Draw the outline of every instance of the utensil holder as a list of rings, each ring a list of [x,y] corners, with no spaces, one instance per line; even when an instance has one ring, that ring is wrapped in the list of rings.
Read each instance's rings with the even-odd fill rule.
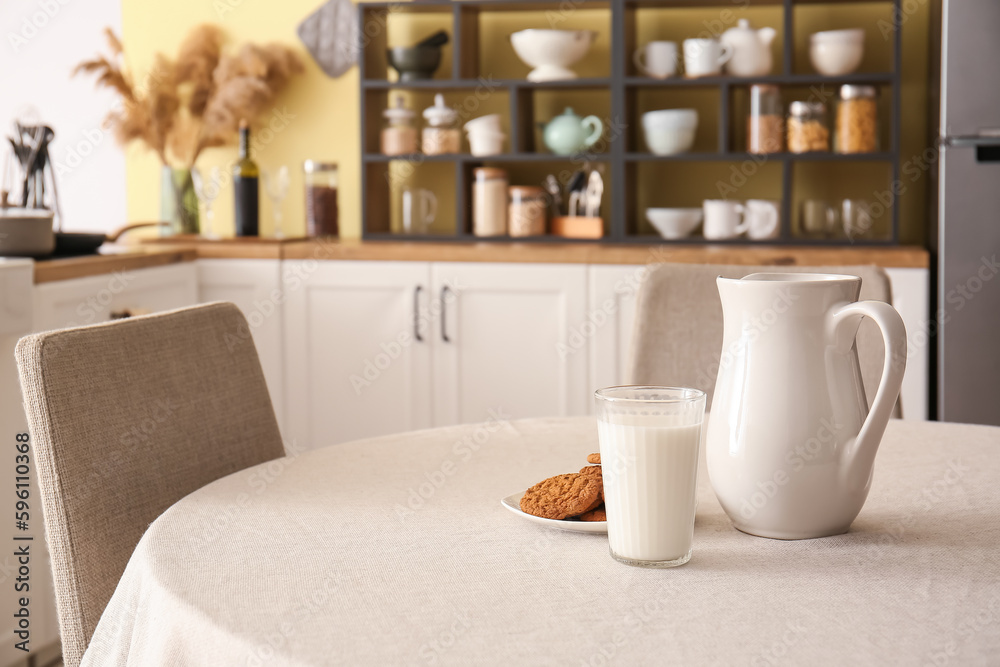
[[[584,239],[599,239],[603,237],[604,227],[604,220],[600,217],[570,216],[560,216],[552,219],[551,229],[553,235],[569,238]]]

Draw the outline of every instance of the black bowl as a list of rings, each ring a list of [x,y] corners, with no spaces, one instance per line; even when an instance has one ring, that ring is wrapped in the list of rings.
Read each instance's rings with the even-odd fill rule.
[[[432,46],[414,46],[412,47],[396,47],[387,50],[389,64],[398,71],[401,81],[427,80],[432,78],[441,61],[441,48]]]

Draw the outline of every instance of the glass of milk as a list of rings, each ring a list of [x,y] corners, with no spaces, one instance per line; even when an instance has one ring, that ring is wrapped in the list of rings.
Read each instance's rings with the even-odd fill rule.
[[[650,386],[622,386],[600,389],[595,394],[605,501],[611,556],[620,562],[636,566],[661,568],[682,565],[690,560],[695,513],[698,460],[706,397],[704,392],[696,389]]]

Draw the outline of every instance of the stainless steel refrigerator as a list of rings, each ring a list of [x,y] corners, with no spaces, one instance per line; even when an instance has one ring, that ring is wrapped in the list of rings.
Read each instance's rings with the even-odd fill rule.
[[[936,415],[939,420],[1000,425],[1000,230],[1000,0],[944,0],[942,11],[940,106],[940,157],[938,189],[936,328]]]

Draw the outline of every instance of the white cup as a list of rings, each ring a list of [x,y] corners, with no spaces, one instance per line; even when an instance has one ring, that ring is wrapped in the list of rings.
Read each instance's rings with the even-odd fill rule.
[[[428,232],[435,218],[437,210],[437,199],[433,192],[422,188],[415,188],[402,191],[402,223],[404,232],[408,234],[424,234]]]
[[[747,201],[745,205],[745,215],[748,237],[752,239],[767,239],[776,238],[780,232],[780,207],[778,201],[753,199]]]
[[[683,45],[685,75],[689,78],[718,75],[721,73],[722,65],[729,61],[733,54],[732,48],[727,44],[721,44],[718,40],[709,38],[685,39]]]
[[[667,41],[652,41],[636,51],[633,56],[633,61],[639,71],[653,78],[663,79],[676,75],[678,63],[678,47],[675,42]]]
[[[467,133],[470,149],[470,153],[474,156],[481,157],[497,155],[503,153],[503,144],[506,135],[500,132],[495,132],[491,130],[474,130]]]
[[[706,239],[717,240],[734,238],[747,231],[748,225],[744,218],[745,207],[738,202],[726,200],[705,200],[703,203],[704,215],[703,232]]]

